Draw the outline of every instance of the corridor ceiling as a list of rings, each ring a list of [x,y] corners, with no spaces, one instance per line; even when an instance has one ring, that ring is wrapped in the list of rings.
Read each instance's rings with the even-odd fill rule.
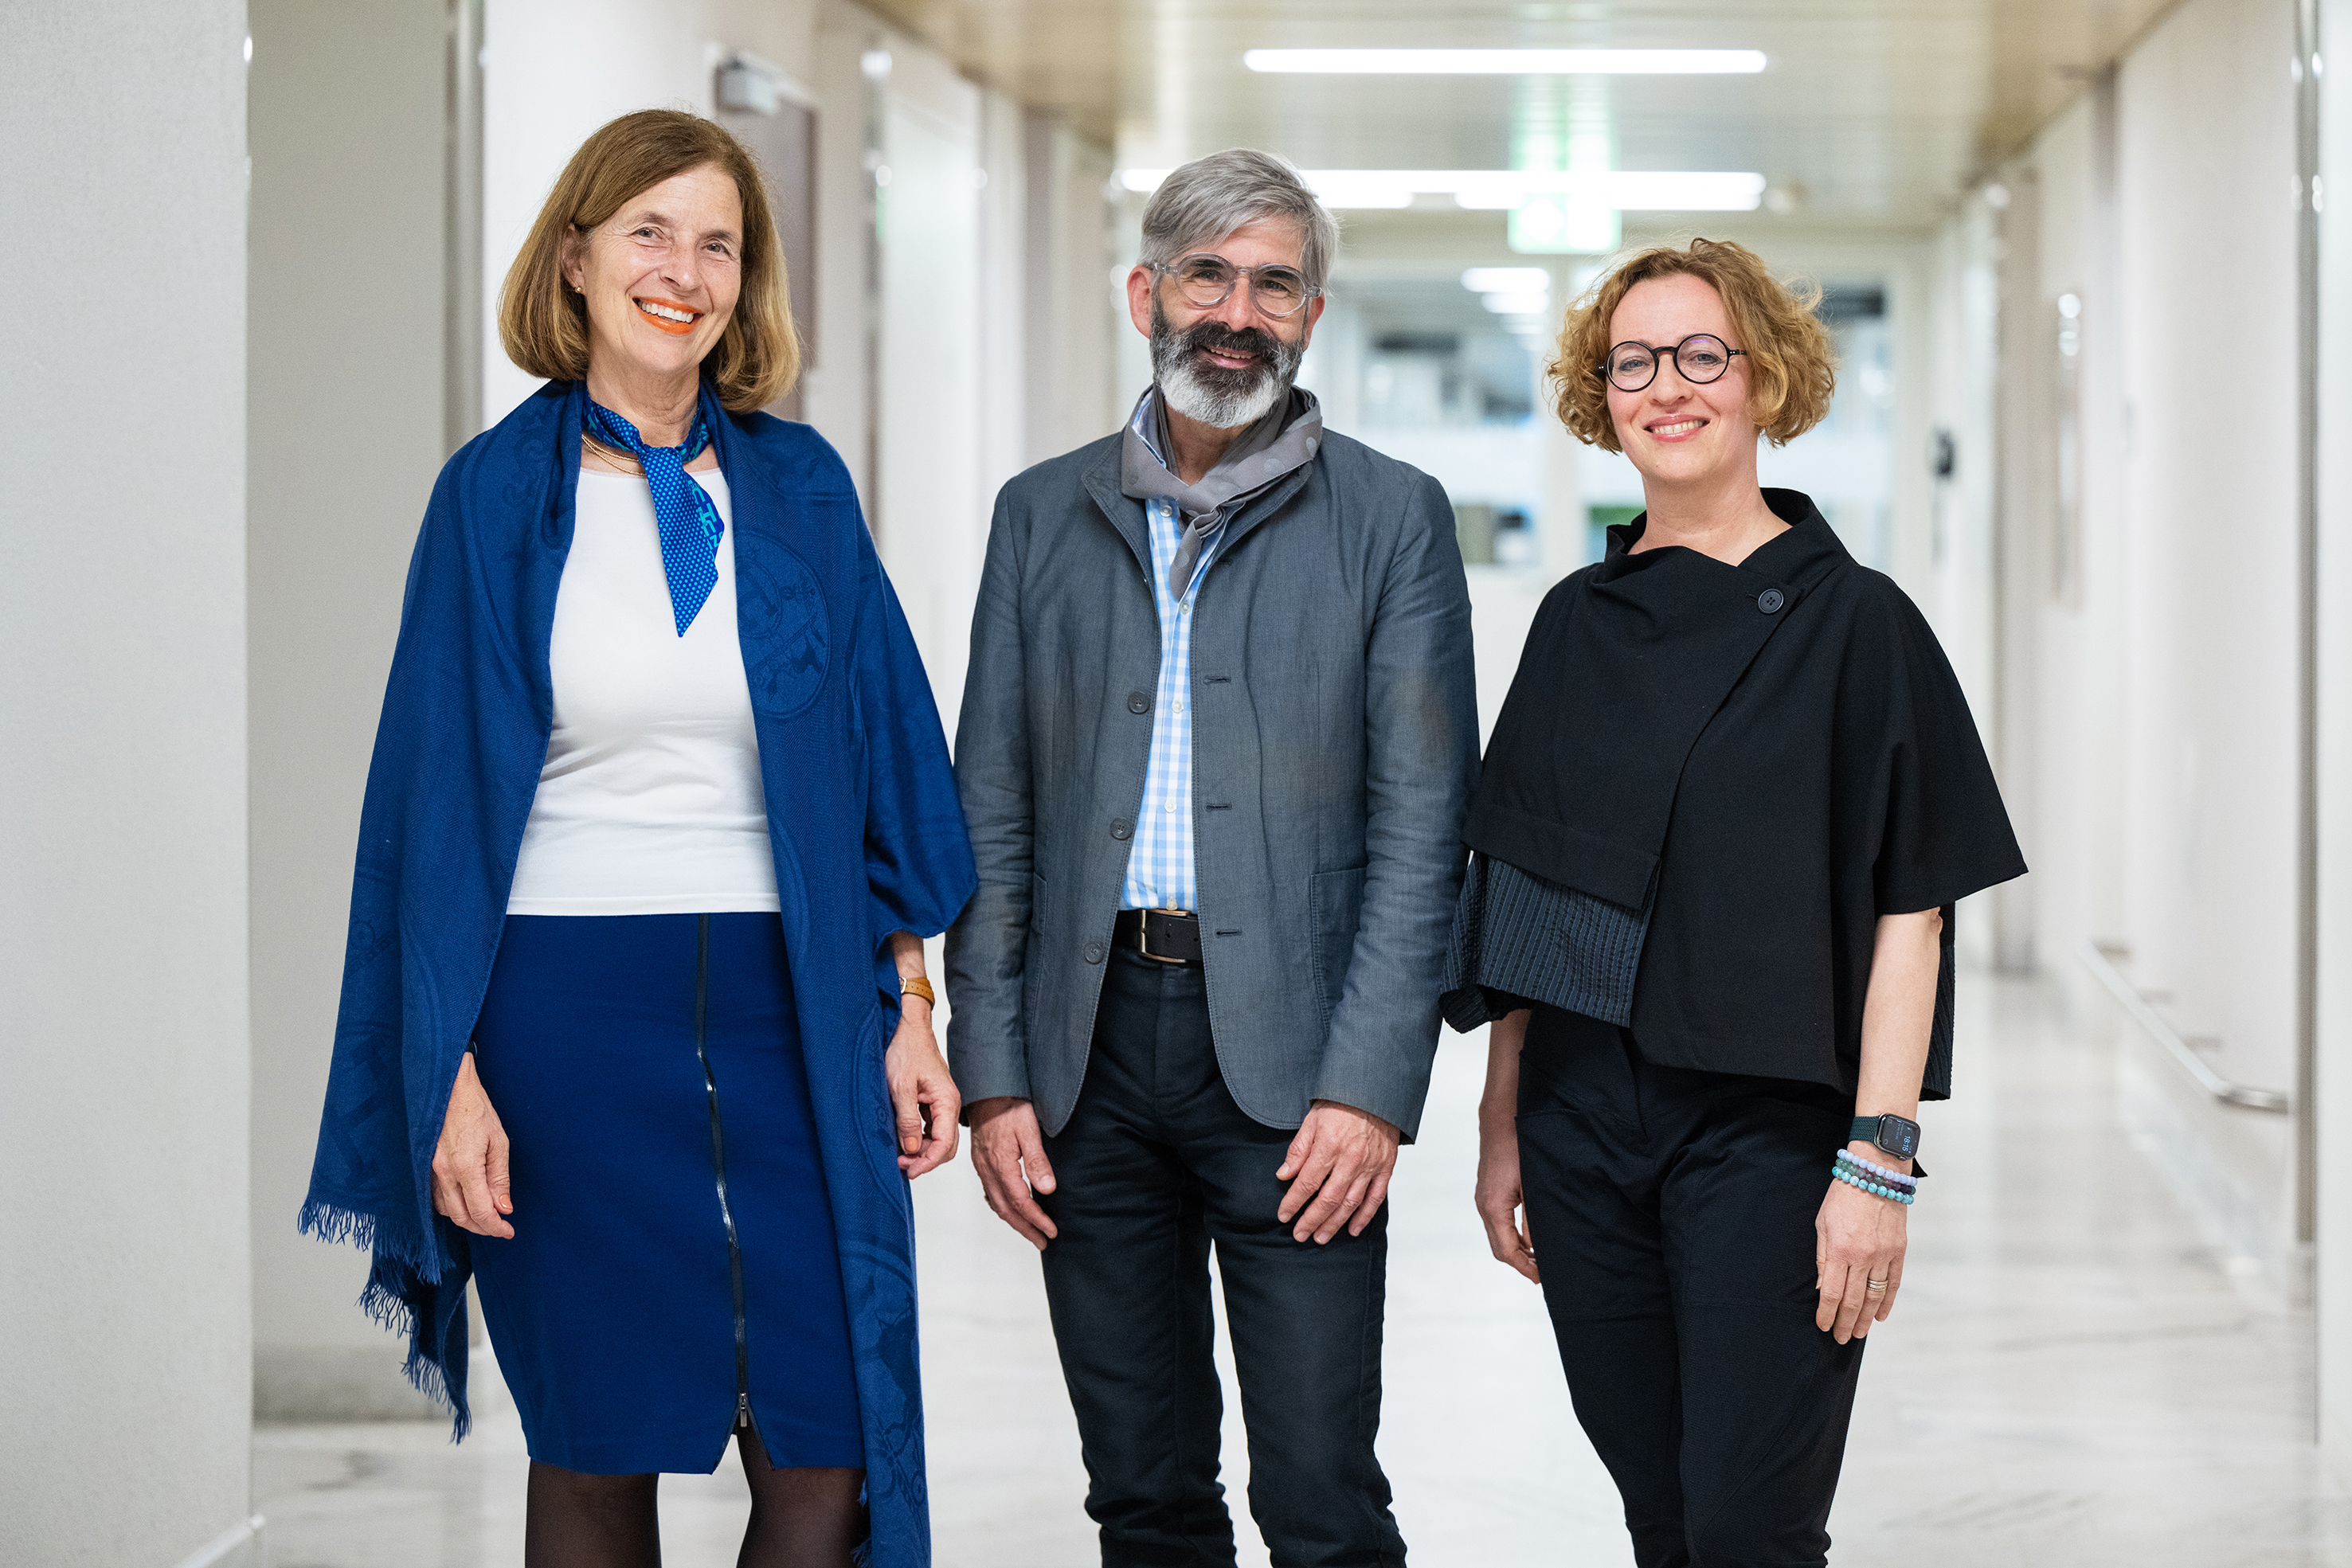
[[[2168,10],[2173,0],[1658,0],[1644,3],[1512,4],[1471,0],[864,0],[871,8],[956,60],[969,74],[1033,106],[1060,110],[1126,165],[1161,167],[1237,142],[1272,147],[1305,168],[1509,168],[1513,124],[1545,90],[1579,95],[1586,115],[1605,110],[1619,169],[1756,171],[1812,223],[1859,230],[1912,230],[1936,222],[1972,178],[2024,143],[2103,67]],[[1763,49],[1769,68],[1756,76],[1541,78],[1261,75],[1244,68],[1243,51],[1261,47],[1718,47]]]

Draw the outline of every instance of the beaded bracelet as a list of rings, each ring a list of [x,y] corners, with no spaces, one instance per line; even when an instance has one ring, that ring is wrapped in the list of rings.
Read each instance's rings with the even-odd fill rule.
[[[1916,1180],[1914,1176],[1877,1165],[1847,1150],[1839,1150],[1836,1157],[1889,1184],[1916,1191]]]
[[[1907,1206],[1915,1203],[1916,1194],[1879,1183],[1841,1163],[1833,1163],[1832,1172],[1835,1178],[1873,1195]]]

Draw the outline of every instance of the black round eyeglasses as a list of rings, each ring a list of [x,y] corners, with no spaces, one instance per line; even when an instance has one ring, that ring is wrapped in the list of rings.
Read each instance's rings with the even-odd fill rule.
[[[1715,336],[1702,333],[1691,335],[1675,345],[1657,347],[1631,340],[1613,346],[1599,369],[1615,388],[1631,393],[1643,390],[1654,381],[1661,360],[1672,360],[1681,379],[1692,384],[1706,384],[1720,379],[1729,368],[1729,358],[1748,351],[1731,349]]]

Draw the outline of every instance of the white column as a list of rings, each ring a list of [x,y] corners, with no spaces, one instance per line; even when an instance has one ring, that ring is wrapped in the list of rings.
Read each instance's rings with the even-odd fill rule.
[[[0,490],[0,706],[8,736],[0,784],[0,1381],[11,1418],[0,1424],[0,1554],[45,1566],[257,1563],[249,1510],[245,560],[246,29],[243,0],[122,0],[119,5],[16,7],[0,58],[0,143],[11,148],[10,200],[61,247],[37,268],[39,301],[0,325],[0,423],[10,479]]]
[[[2352,353],[2352,208],[2342,193],[2352,187],[2352,83],[2339,68],[2321,77],[2320,169],[2326,197],[2321,209],[2318,624],[2319,831],[2316,1300],[2319,1437],[2329,1468],[2340,1483],[2352,1485],[2352,1157],[2345,1154],[2343,1134],[2352,1129],[2352,401],[2332,369]],[[2323,52],[2352,44],[2352,0],[2322,0],[2320,35]]]

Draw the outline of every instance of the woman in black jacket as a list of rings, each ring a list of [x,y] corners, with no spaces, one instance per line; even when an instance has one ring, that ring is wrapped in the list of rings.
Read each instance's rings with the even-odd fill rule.
[[[1916,1183],[1916,1103],[1949,1092],[1954,902],[2025,870],[1961,691],[1927,622],[1890,579],[1853,562],[1808,497],[1758,486],[1757,440],[1791,440],[1827,413],[1835,367],[1811,306],[1740,246],[1702,241],[1638,254],[1569,313],[1551,371],[1570,433],[1630,457],[1643,477],[1647,511],[1611,534],[1606,558],[1559,584],[1540,610],[1490,745],[1465,835],[1475,854],[1458,916],[1445,1011],[1457,1029],[1493,1021],[1476,1202],[1496,1256],[1542,1285],[1579,1417],[1619,1486],[1642,1568],[1826,1564],[1828,1519],[1866,1333],[1895,1306]]]

